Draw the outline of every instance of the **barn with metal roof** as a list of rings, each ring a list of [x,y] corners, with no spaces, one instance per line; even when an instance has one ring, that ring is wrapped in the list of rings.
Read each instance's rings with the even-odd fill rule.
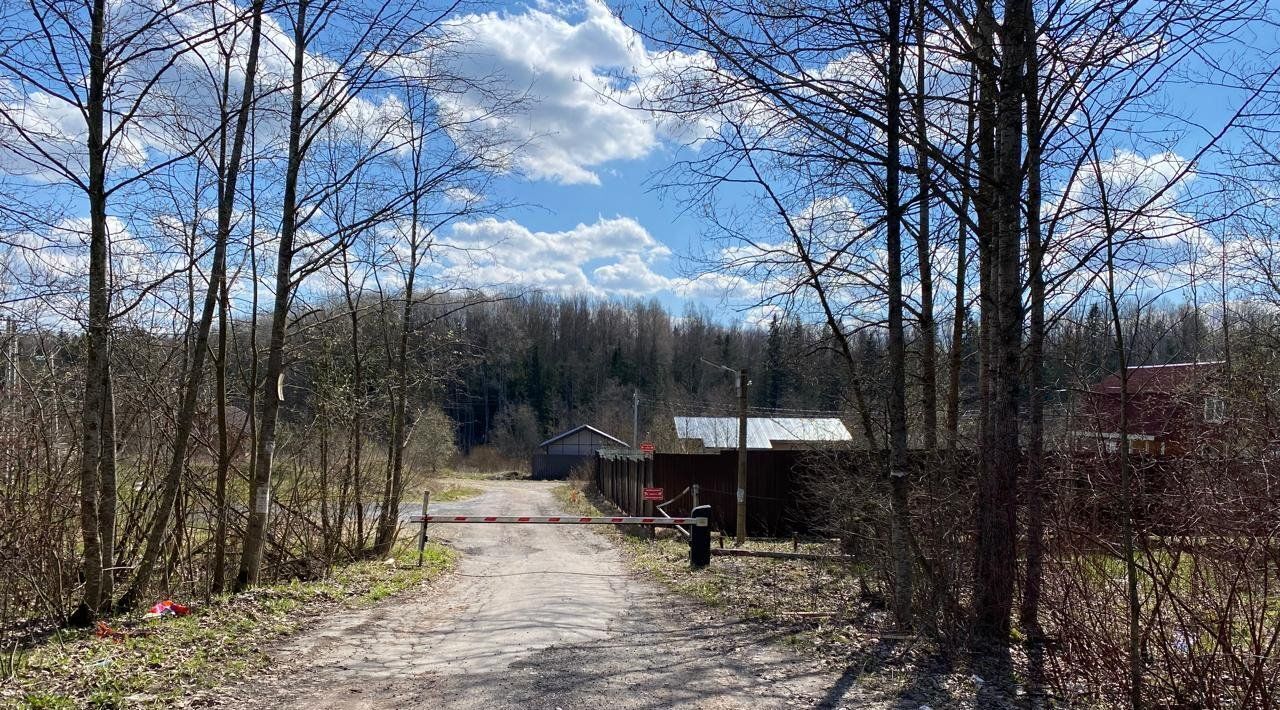
[[[590,460],[591,456],[600,448],[630,447],[627,443],[601,430],[589,425],[584,424],[560,433],[539,444],[538,450],[533,456],[531,467],[533,477],[541,479],[566,479],[573,468]]]

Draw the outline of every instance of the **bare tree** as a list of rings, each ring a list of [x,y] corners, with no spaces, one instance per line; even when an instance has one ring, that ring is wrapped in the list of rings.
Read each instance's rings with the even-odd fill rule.
[[[169,465],[163,484],[163,490],[147,535],[145,547],[129,587],[119,601],[120,608],[131,609],[147,585],[163,547],[186,458],[195,418],[195,412],[205,372],[205,361],[215,312],[225,288],[228,244],[232,231],[240,170],[252,104],[262,33],[262,24],[265,4],[263,0],[254,0],[248,12],[249,33],[243,80],[238,106],[233,115],[228,108],[230,101],[230,71],[236,52],[226,51],[219,94],[222,98],[223,115],[220,126],[235,125],[228,145],[226,128],[219,129],[221,156],[217,165],[219,176],[216,233],[214,239],[212,260],[202,306],[188,362]]]
[[[271,470],[284,387],[286,338],[294,295],[302,279],[320,269],[358,235],[400,213],[413,194],[396,192],[361,206],[360,217],[340,224],[322,224],[329,198],[371,173],[405,143],[395,132],[395,120],[376,121],[374,126],[364,125],[356,114],[369,92],[391,84],[398,61],[436,41],[453,6],[432,9],[413,2],[384,4],[369,14],[337,4],[301,0],[286,8],[292,34],[292,76],[289,82],[290,104],[275,272],[275,288],[265,367],[262,373],[249,520],[236,586],[239,590],[256,583],[266,539],[271,493]],[[306,160],[321,143],[333,137],[340,121],[347,121],[347,130],[364,128],[362,142],[344,154],[345,168],[308,174]],[[327,50],[328,60],[317,62],[307,54],[318,48],[319,30],[336,21],[357,28],[349,40]],[[366,113],[363,119],[379,119]]]
[[[195,32],[179,31],[175,18],[192,9],[194,2],[153,7],[146,3],[75,2],[51,0],[8,9],[0,51],[0,68],[23,85],[25,102],[0,106],[0,118],[15,141],[8,149],[22,171],[62,182],[88,204],[88,296],[85,374],[81,421],[80,508],[85,585],[84,600],[74,616],[76,623],[88,623],[101,610],[110,607],[110,582],[102,573],[114,560],[114,434],[112,430],[110,344],[111,297],[108,272],[111,255],[110,200],[152,174],[188,157],[188,151],[162,150],[160,159],[147,158],[144,146],[166,149],[163,121],[156,112],[165,79],[183,55],[209,39],[210,29]],[[37,114],[42,100],[73,110],[83,122],[83,132],[76,136],[49,132]]]

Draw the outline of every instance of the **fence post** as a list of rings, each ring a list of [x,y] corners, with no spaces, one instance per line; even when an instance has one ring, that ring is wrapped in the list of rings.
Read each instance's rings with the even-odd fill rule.
[[[699,486],[696,482],[691,485],[691,494],[692,498],[691,509],[699,506]]]
[[[652,458],[647,457],[640,462],[644,473],[643,478],[643,488],[654,487],[654,479],[653,462]],[[645,500],[643,507],[645,517],[654,517],[654,502]],[[649,537],[652,539],[656,538],[656,526],[649,526]]]
[[[634,458],[629,460],[628,472],[630,476],[629,481],[629,502],[627,510],[629,515],[639,515],[641,495],[639,490],[640,482],[640,472],[638,464]]]
[[[700,518],[706,518],[706,524],[695,524],[690,527],[690,564],[692,568],[698,569],[707,567],[710,563],[711,556],[710,529],[711,508],[708,504],[696,507],[691,510],[690,517]]]
[[[422,567],[424,559],[424,553],[427,536],[427,528],[428,524],[427,520],[430,491],[424,490],[423,495],[422,512],[421,510],[422,521],[418,546],[418,559],[417,566]]]

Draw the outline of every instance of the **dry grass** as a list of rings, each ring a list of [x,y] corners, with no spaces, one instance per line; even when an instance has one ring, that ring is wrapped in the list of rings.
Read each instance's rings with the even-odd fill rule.
[[[242,594],[224,596],[194,608],[189,616],[143,621],[138,613],[109,619],[112,635],[103,638],[91,632],[60,632],[40,645],[15,654],[8,677],[0,681],[0,707],[51,708],[168,708],[181,698],[227,683],[265,666],[269,660],[264,650],[271,642],[304,628],[309,621],[348,608],[369,604],[420,585],[449,569],[456,555],[446,547],[429,545],[423,567],[417,568],[417,547],[405,545],[396,550],[394,566],[383,561],[361,562],[341,567],[323,580],[258,588]]]
[[[737,618],[764,626],[788,648],[816,660],[836,674],[854,677],[858,685],[881,697],[875,707],[1002,708],[1011,706],[1003,693],[985,694],[981,677],[962,663],[953,665],[945,660],[937,641],[926,636],[894,633],[890,612],[864,587],[861,567],[843,562],[713,556],[710,567],[693,571],[688,564],[688,542],[674,534],[660,534],[655,540],[643,535],[622,534],[609,528],[634,568],[682,596],[693,598]],[[571,513],[586,515],[610,514],[609,504],[590,489],[574,484],[556,487],[555,494]],[[792,551],[792,540],[747,540],[746,550]],[[799,552],[830,553],[835,550],[827,543],[801,543]]]
[[[692,571],[688,566],[689,550],[686,540],[672,531],[662,530],[654,540],[642,535],[620,535],[622,546],[637,567],[680,592],[725,609],[742,618],[776,621],[806,629],[854,620],[865,622],[869,611],[859,579],[859,568],[844,563],[714,556],[710,568]],[[600,510],[609,504],[578,485],[566,484],[555,489],[555,495],[573,513],[587,515],[610,514]],[[793,542],[785,540],[748,540],[743,549],[781,552],[793,550]],[[801,543],[798,551],[809,553],[831,553],[835,550],[828,543]]]

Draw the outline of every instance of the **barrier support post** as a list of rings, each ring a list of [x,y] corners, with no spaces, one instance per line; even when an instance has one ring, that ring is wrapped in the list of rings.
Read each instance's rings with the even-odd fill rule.
[[[700,505],[691,510],[690,517],[706,519],[706,524],[695,524],[690,527],[690,564],[692,568],[697,569],[705,568],[710,564],[711,554],[710,526],[711,510],[710,505]]]
[[[418,558],[417,567],[422,567],[424,559],[424,553],[427,536],[427,528],[428,524],[427,520],[430,491],[426,489],[423,493],[422,511],[421,513],[422,521],[418,545]]]

